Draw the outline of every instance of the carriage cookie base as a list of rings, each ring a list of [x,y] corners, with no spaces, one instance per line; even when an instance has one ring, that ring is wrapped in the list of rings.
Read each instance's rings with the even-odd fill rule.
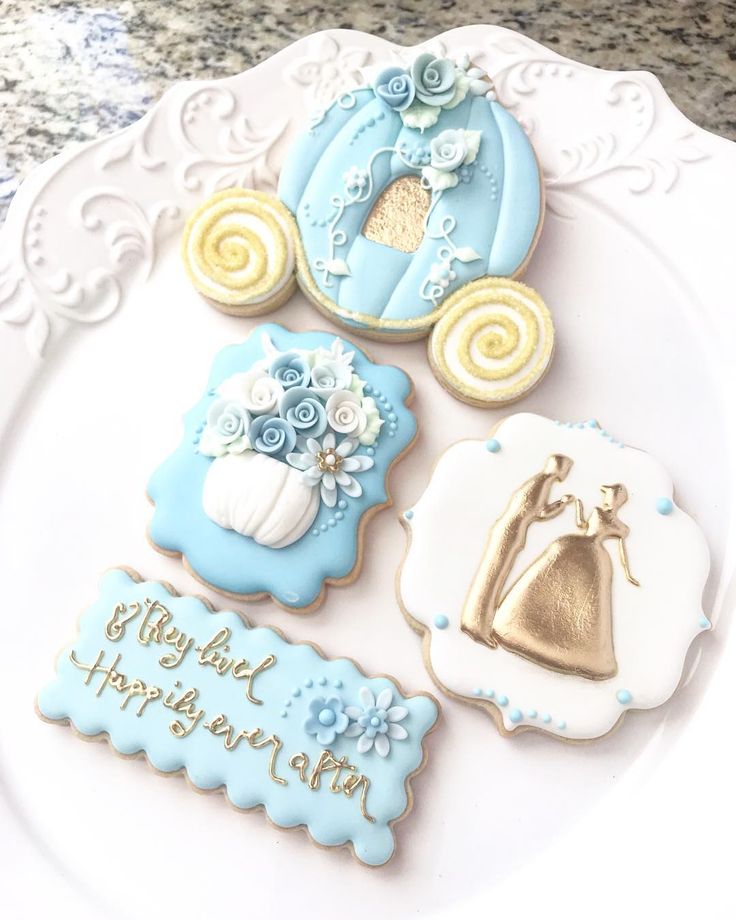
[[[182,241],[182,253],[187,273],[194,286],[210,304],[229,315],[253,317],[272,312],[289,300],[297,284],[309,301],[325,316],[351,333],[377,341],[408,342],[429,336],[428,356],[431,369],[442,386],[452,395],[465,402],[482,408],[506,405],[521,398],[541,381],[547,370],[553,354],[554,330],[550,314],[540,297],[530,288],[514,279],[523,272],[538,238],[542,221],[540,217],[532,245],[523,263],[511,278],[483,276],[463,285],[446,298],[427,316],[387,323],[369,315],[347,311],[323,293],[313,277],[294,216],[280,200],[265,193],[247,189],[231,189],[217,193],[194,212],[187,225]],[[248,289],[244,289],[239,303],[230,292],[226,303],[216,295],[216,287],[198,277],[192,269],[189,248],[196,222],[208,208],[229,201],[233,209],[244,208],[262,209],[265,205],[279,213],[287,239],[281,244],[292,251],[293,274],[285,280],[279,278],[279,286],[273,296],[267,291],[254,303]],[[535,317],[523,334],[541,340],[539,347],[532,350],[533,366],[516,384],[508,384],[509,368],[502,365],[498,370],[483,367],[483,359],[470,358],[470,351],[478,352],[474,343],[467,346],[467,382],[459,366],[460,356],[455,349],[455,372],[451,369],[440,344],[445,339],[445,330],[463,321],[472,308],[482,317],[481,329],[473,336],[491,339],[504,359],[514,360],[513,348],[509,355],[504,337],[510,331],[496,328],[498,322],[510,322],[504,315],[498,316],[497,292],[505,292],[507,306],[516,311],[526,302],[534,305]],[[487,300],[473,308],[470,299],[485,288]],[[502,384],[495,394],[487,382],[495,377]]]
[[[282,302],[286,276],[292,267],[307,299],[331,319],[355,334],[386,341],[409,341],[429,335],[432,371],[451,394],[474,405],[499,406],[519,398],[543,377],[552,354],[554,331],[549,313],[539,297],[517,281],[537,243],[544,215],[543,176],[536,153],[522,125],[497,99],[491,78],[465,54],[455,61],[423,51],[405,68],[392,61],[375,75],[372,84],[345,91],[312,116],[307,128],[294,142],[280,172],[277,200],[260,192],[237,189],[221,192],[200,207],[187,224],[183,253],[191,279],[203,294],[230,307],[241,305],[245,316]],[[276,284],[272,293],[263,287],[266,278]]]

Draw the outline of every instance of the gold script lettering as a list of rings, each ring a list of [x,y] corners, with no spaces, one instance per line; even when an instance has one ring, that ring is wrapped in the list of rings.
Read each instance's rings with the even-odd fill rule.
[[[305,752],[295,753],[289,760],[289,765],[294,769],[298,770],[300,779],[310,790],[315,791],[320,788],[320,779],[323,772],[335,771],[329,786],[330,790],[335,793],[343,793],[346,797],[351,798],[357,789],[361,788],[360,803],[361,815],[372,824],[376,819],[368,813],[366,803],[370,780],[364,774],[357,774],[357,768],[347,762],[347,757],[343,756],[338,760],[330,750],[325,749],[321,753],[308,778],[309,758]],[[340,785],[340,775],[344,769],[349,772]]]
[[[212,718],[208,723],[204,723],[204,727],[208,729],[214,736],[224,736],[223,743],[226,750],[234,750],[242,740],[246,740],[251,748],[258,749],[271,745],[273,746],[269,761],[269,776],[276,782],[283,785],[288,784],[285,779],[277,775],[275,769],[276,759],[283,745],[282,741],[274,733],[262,739],[263,730],[258,728],[236,732],[224,713],[220,713]]]

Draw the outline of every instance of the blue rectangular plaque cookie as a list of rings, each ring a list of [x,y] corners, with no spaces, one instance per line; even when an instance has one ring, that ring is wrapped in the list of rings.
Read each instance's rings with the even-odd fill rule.
[[[143,752],[154,769],[169,774],[185,771],[191,782],[202,791],[222,788],[229,801],[240,810],[262,806],[273,823],[281,827],[305,826],[312,838],[323,846],[350,845],[359,861],[376,867],[390,860],[395,848],[393,825],[408,813],[413,799],[409,782],[425,762],[424,738],[436,724],[440,706],[430,694],[407,695],[387,676],[368,678],[351,659],[327,659],[311,644],[291,643],[276,629],[250,626],[234,611],[214,612],[203,598],[177,595],[168,585],[142,581],[132,570],[112,569],[103,576],[99,597],[81,616],[77,638],[59,657],[56,678],[39,693],[36,707],[44,720],[69,724],[85,737],[106,736],[114,750],[125,756]]]

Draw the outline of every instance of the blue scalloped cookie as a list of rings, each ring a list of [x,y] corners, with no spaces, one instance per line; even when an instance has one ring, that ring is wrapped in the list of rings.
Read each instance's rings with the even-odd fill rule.
[[[148,535],[159,551],[180,555],[198,579],[228,594],[252,597],[269,595],[285,608],[304,612],[321,601],[325,583],[348,582],[358,573],[362,527],[370,513],[390,503],[385,483],[390,467],[414,441],[417,421],[405,405],[412,395],[411,381],[399,368],[373,364],[362,351],[343,339],[327,333],[292,333],[275,324],[257,327],[243,344],[226,347],[215,358],[205,396],[185,415],[182,443],[152,475],[147,491],[155,509]]]

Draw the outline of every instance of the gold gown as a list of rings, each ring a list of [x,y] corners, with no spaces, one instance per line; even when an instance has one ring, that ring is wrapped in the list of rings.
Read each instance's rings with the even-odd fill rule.
[[[493,620],[493,638],[506,649],[549,668],[598,680],[612,678],[618,671],[613,645],[611,592],[613,565],[603,541],[615,538],[624,540],[630,529],[618,518],[615,510],[596,507],[587,522],[585,533],[567,534],[557,539],[530,565],[509,590],[498,607]]]

